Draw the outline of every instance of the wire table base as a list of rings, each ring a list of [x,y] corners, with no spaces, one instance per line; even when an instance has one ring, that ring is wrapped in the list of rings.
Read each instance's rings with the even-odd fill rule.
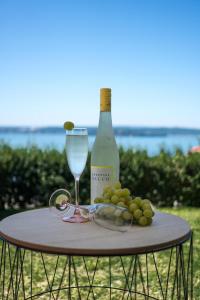
[[[0,299],[6,300],[50,299],[55,300],[70,299],[68,300],[87,299],[97,300],[106,299],[114,300],[135,299],[133,300],[148,299],[164,300],[173,299],[193,299],[193,238],[191,233],[190,239],[184,243],[180,243],[170,248],[160,251],[141,254],[130,256],[87,256],[55,255],[38,252],[18,247],[11,244],[3,239],[0,246]]]

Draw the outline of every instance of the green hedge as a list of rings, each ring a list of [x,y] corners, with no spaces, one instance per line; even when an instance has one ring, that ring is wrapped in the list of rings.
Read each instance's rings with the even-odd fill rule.
[[[129,188],[134,195],[140,196],[151,199],[154,204],[161,206],[172,206],[175,199],[183,205],[194,206],[200,206],[200,154],[185,155],[178,149],[173,156],[162,150],[159,155],[153,157],[149,157],[146,151],[138,151],[134,152],[131,150],[124,151],[121,147],[120,152],[120,159],[121,163],[120,170],[120,178],[122,185]],[[27,207],[37,207],[47,205],[50,194],[57,188],[68,188],[73,194],[74,186],[73,178],[67,166],[65,153],[52,149],[42,150],[36,147],[24,148],[13,148],[5,144],[0,144],[0,209],[18,207],[22,208]],[[80,187],[81,203],[89,203],[90,185],[89,158],[88,159],[87,166],[81,178]]]

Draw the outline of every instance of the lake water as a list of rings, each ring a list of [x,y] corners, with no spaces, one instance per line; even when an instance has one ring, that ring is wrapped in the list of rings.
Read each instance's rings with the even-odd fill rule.
[[[154,155],[159,153],[160,149],[164,147],[167,151],[173,152],[177,147],[182,149],[186,154],[192,146],[200,145],[200,136],[196,135],[169,135],[161,137],[148,136],[150,137],[142,136],[116,136],[117,144],[122,146],[126,149],[130,148],[139,149],[146,149],[150,155]],[[25,147],[29,146],[33,144],[41,148],[46,148],[53,147],[59,150],[63,150],[65,143],[65,135],[57,133],[0,133],[0,140],[10,144],[15,147],[21,146]],[[95,138],[94,136],[89,136],[89,146],[91,150],[91,148]]]

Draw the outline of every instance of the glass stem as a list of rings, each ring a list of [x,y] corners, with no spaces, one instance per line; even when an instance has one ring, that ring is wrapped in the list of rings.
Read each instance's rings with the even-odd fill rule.
[[[79,204],[79,177],[75,177],[75,202],[76,200],[75,205],[78,206]]]

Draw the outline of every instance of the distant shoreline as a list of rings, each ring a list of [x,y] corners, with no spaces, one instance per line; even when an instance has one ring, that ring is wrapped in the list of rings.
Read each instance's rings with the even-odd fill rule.
[[[120,136],[128,136],[159,137],[163,137],[171,135],[200,135],[200,129],[187,128],[175,127],[137,127],[115,126],[114,129],[115,135]],[[36,133],[45,134],[63,134],[63,128],[61,127],[56,126],[40,127],[36,127],[14,126],[0,126],[0,133],[25,134],[28,133],[32,134]],[[88,132],[89,135],[94,136],[96,135],[97,127],[87,126]]]

